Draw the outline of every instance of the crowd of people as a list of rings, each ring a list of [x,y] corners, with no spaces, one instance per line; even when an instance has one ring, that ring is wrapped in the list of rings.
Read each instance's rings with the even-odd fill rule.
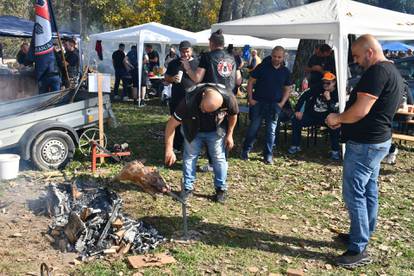
[[[348,234],[340,234],[339,237],[349,248],[335,260],[337,265],[348,267],[359,266],[370,262],[367,248],[369,240],[375,230],[378,207],[378,189],[377,182],[381,160],[388,154],[391,144],[391,128],[394,115],[400,103],[403,86],[403,80],[393,63],[386,59],[377,40],[370,35],[363,35],[352,44],[352,54],[357,64],[364,68],[364,72],[359,82],[351,93],[344,112],[339,114],[335,73],[325,70],[332,64],[328,61],[332,53],[324,53],[324,45],[321,54],[316,52],[308,67],[316,79],[310,81],[310,89],[302,95],[295,109],[292,122],[293,128],[293,140],[289,152],[293,154],[300,150],[300,131],[302,127],[313,123],[324,124],[330,129],[332,158],[339,159],[339,136],[345,142],[346,148],[343,164],[343,197],[349,212],[350,222],[350,230]],[[192,60],[185,58],[169,64],[168,79],[173,85],[173,91],[180,91],[180,97],[167,124],[165,134],[165,162],[169,167],[176,162],[174,135],[180,131],[183,137],[183,179],[181,197],[187,201],[192,194],[196,177],[196,163],[202,149],[206,145],[214,174],[215,200],[221,203],[225,202],[228,188],[226,180],[228,170],[227,153],[234,146],[233,133],[237,118],[238,106],[232,89],[240,83],[240,74],[233,56],[224,51],[224,40],[220,32],[211,34],[209,51],[202,56],[198,65]],[[263,151],[264,163],[271,164],[277,123],[290,96],[291,84],[290,71],[283,65],[284,49],[277,45],[270,56],[252,70],[248,83],[248,98],[251,111],[251,121],[243,144],[242,159],[247,160],[258,130],[264,119],[266,130],[266,140]],[[190,45],[180,48],[180,52],[189,51]],[[316,72],[321,74],[316,78]]]
[[[78,83],[80,75],[80,55],[76,40],[73,37],[68,39],[64,39],[62,43],[63,49],[60,48],[58,41],[53,42],[55,60],[53,64],[51,64],[38,81],[39,94],[56,91],[58,91],[64,88],[74,87]],[[23,69],[34,66],[34,60],[33,55],[30,51],[30,44],[23,42],[16,56],[16,61],[20,69]]]
[[[328,129],[331,145],[330,157],[335,160],[341,159],[339,141],[346,143],[343,164],[343,195],[350,219],[350,230],[348,234],[340,234],[339,238],[348,246],[348,250],[336,259],[336,265],[348,267],[363,265],[370,261],[367,250],[369,240],[375,230],[378,207],[378,190],[377,181],[381,162],[390,151],[392,120],[401,101],[404,88],[404,81],[392,62],[386,58],[378,41],[370,35],[362,35],[352,45],[352,56],[356,64],[363,68],[362,77],[350,93],[344,113],[339,113],[339,101],[333,51],[326,43],[317,46],[305,69],[309,77],[309,88],[300,95],[294,108],[290,104],[292,85],[291,73],[284,63],[286,52],[283,47],[277,46],[272,50],[271,55],[261,60],[255,50],[251,52],[251,57],[246,65],[249,71],[247,86],[250,122],[242,146],[241,159],[247,162],[258,132],[264,120],[265,140],[263,148],[263,163],[272,165],[274,148],[280,121],[292,120],[292,143],[288,150],[289,154],[296,154],[300,149],[302,127],[325,125]],[[196,179],[196,166],[202,150],[206,149],[208,161],[205,171],[212,171],[214,176],[215,200],[220,203],[225,203],[228,193],[227,176],[228,170],[227,155],[234,145],[233,135],[239,112],[236,90],[242,83],[241,70],[243,62],[237,59],[241,55],[231,48],[225,49],[224,37],[220,30],[211,34],[208,51],[195,58],[190,41],[182,41],[178,47],[178,54],[172,47],[166,58],[167,68],[164,78],[171,85],[170,116],[165,129],[165,164],[170,167],[177,161],[176,153],[182,151],[182,168],[183,172],[181,198],[187,201],[192,196]],[[120,80],[125,80],[125,75],[130,74],[134,89],[137,85],[137,46],[133,46],[127,55],[123,54],[124,45],[120,43],[118,52],[114,53],[113,58],[116,75],[116,91]],[[144,80],[146,71],[159,65],[159,54],[147,44],[143,58],[145,66],[141,73]],[[136,97],[136,91],[131,93]]]

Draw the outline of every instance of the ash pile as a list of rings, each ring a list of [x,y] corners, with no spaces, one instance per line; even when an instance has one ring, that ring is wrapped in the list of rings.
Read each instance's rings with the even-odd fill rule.
[[[104,188],[97,186],[100,184],[95,180],[80,180],[78,179],[73,182],[65,184],[52,184],[48,186],[47,204],[48,212],[52,218],[52,222],[49,226],[48,237],[54,245],[64,252],[78,252],[83,260],[93,256],[101,256],[105,254],[124,254],[130,252],[132,253],[143,254],[155,248],[160,243],[165,241],[165,238],[159,234],[157,230],[141,221],[133,220],[121,212],[122,200],[116,193]]]

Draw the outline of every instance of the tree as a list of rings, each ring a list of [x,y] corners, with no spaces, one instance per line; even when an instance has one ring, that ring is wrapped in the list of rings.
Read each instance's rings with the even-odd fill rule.
[[[316,40],[309,40],[301,39],[299,43],[292,72],[292,79],[295,80],[302,80],[305,76],[304,68],[307,66],[307,63],[311,56],[312,56],[314,49],[316,45],[321,43],[324,41]],[[318,2],[320,0],[309,0],[308,3]]]
[[[232,0],[222,0],[221,6],[220,8],[218,22],[223,22],[231,20],[232,10]]]
[[[205,1],[197,0],[169,0],[164,2],[164,15],[161,20],[162,23],[168,25],[192,31],[199,31],[210,28],[212,24],[217,23],[218,14],[221,2],[221,0],[203,0]]]

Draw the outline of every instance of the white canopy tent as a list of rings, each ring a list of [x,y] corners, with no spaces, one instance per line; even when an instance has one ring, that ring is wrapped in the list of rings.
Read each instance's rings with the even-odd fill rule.
[[[271,49],[276,45],[272,41],[258,38],[256,37],[244,35],[232,35],[224,34],[225,45],[231,44],[235,47],[242,47],[248,45],[254,48],[265,49]],[[209,39],[211,35],[211,29],[207,29],[202,31],[195,33],[198,46],[209,46]]]
[[[281,46],[287,50],[297,50],[300,39],[288,38],[279,38],[281,39],[272,40],[273,45],[276,46]]]
[[[94,47],[96,40],[106,41],[110,41],[122,43],[137,43],[138,75],[138,87],[141,87],[141,82],[142,60],[144,43],[153,43],[161,45],[160,63],[163,64],[165,55],[165,48],[167,44],[179,44],[182,40],[187,40],[194,44],[196,44],[195,33],[165,25],[158,23],[153,22],[144,24],[126,28],[112,31],[95,34],[90,36],[91,41],[90,48]],[[139,97],[139,103],[141,100]]]
[[[414,15],[396,12],[348,0],[325,0],[265,15],[251,17],[212,25],[212,32],[220,28],[227,34],[237,34],[252,35],[266,39],[287,38],[320,39],[328,41],[333,47],[335,51],[336,70],[337,74],[340,106],[340,110],[344,111],[346,100],[347,62],[347,58],[349,46],[348,39],[348,34],[360,35],[368,33],[373,35],[381,40],[414,39]]]

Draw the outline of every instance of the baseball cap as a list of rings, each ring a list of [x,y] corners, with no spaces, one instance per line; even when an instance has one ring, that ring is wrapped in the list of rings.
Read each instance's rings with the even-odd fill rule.
[[[336,79],[336,77],[333,73],[329,72],[325,72],[323,75],[322,80],[327,80],[331,81]]]
[[[181,41],[179,45],[179,49],[191,48],[192,46],[190,42],[186,40],[182,41]]]

